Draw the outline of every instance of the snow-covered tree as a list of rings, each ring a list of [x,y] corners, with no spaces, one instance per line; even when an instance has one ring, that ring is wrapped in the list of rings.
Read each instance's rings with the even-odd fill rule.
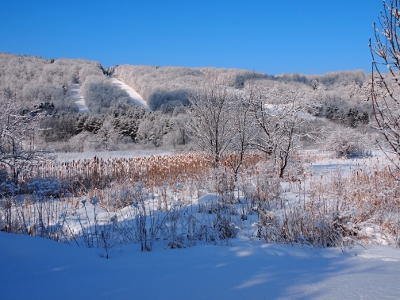
[[[38,151],[35,147],[35,133],[39,128],[38,124],[40,119],[42,116],[40,109],[24,110],[21,109],[16,106],[14,101],[10,100],[4,103],[6,104],[1,106],[0,123],[0,168],[4,169],[8,172],[10,177],[14,182],[18,182],[19,178],[25,171],[29,171],[30,167],[42,161],[45,157],[46,153],[42,151]]]
[[[112,150],[114,145],[115,146],[118,142],[119,138],[119,135],[117,131],[111,123],[107,120],[103,124],[99,131],[97,132],[96,136],[98,141],[103,145],[104,145],[106,151],[108,150]]]
[[[251,92],[235,91],[235,100],[233,104],[232,120],[233,132],[233,139],[229,149],[232,155],[229,158],[227,162],[233,172],[236,181],[240,169],[247,155],[253,148],[253,142],[258,133],[258,128],[254,126],[254,123],[251,114],[251,107],[250,102],[253,95]]]
[[[323,150],[334,151],[338,157],[361,157],[368,156],[370,151],[366,150],[371,148],[369,137],[366,132],[362,132],[358,130],[340,125],[332,122],[328,122],[323,126],[321,126],[320,135],[318,139],[318,143]]]
[[[168,132],[163,138],[163,145],[166,146],[171,145],[175,148],[178,145],[186,145],[189,141],[189,139],[187,129],[187,125],[190,121],[190,117],[186,114],[180,114],[176,116],[175,116],[170,119],[171,125],[171,131]]]
[[[400,158],[400,54],[400,21],[399,0],[393,0],[387,1],[383,0],[383,10],[381,11],[379,23],[374,25],[375,35],[375,42],[370,41],[370,46],[372,57],[372,73],[371,96],[374,114],[378,129],[384,138],[385,142],[389,149],[388,150],[382,142],[379,146],[387,152],[393,153]],[[391,159],[399,171],[400,165],[397,160]],[[388,155],[389,159],[392,156]]]
[[[248,97],[251,114],[255,127],[259,129],[259,133],[252,142],[255,148],[260,150],[273,159],[275,171],[279,177],[282,177],[287,166],[290,158],[297,145],[299,138],[299,134],[298,129],[306,119],[298,100],[301,98],[297,91],[293,90],[286,86],[275,85],[271,87],[265,87],[254,84],[248,88],[248,92],[252,96]]]
[[[233,94],[229,92],[227,87],[215,82],[210,82],[197,91],[193,93],[189,99],[191,106],[188,112],[192,119],[188,126],[190,131],[191,137],[194,143],[202,150],[210,154],[216,167],[218,166],[225,153],[229,150],[234,140],[234,128],[233,124],[234,98]]]

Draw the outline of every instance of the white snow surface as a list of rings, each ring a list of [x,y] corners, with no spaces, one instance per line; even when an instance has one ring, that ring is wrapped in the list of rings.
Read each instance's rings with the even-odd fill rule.
[[[84,98],[81,94],[80,92],[80,88],[79,84],[74,84],[70,90],[69,92],[71,97],[74,99],[75,103],[79,109],[79,112],[84,113],[89,113],[89,110],[85,103]]]
[[[123,82],[114,77],[110,77],[109,79],[110,81],[121,89],[127,92],[128,94],[131,98],[133,102],[139,106],[141,106],[146,109],[149,110],[149,108],[146,101],[142,98],[140,94],[135,91],[134,89]]]
[[[74,152],[60,153],[56,153],[57,160],[65,162],[70,161],[81,159],[92,159],[95,157],[105,160],[111,158],[122,158],[143,157],[147,157],[153,155],[169,155],[174,152],[170,150],[160,149],[144,149],[140,150],[131,150],[109,151],[100,152],[98,151]]]
[[[372,246],[367,249],[357,246],[342,253],[338,248],[322,249],[293,247],[286,245],[274,245],[250,241],[245,237],[233,240],[231,246],[200,245],[185,249],[156,249],[152,252],[140,252],[138,245],[126,245],[118,249],[112,249],[111,257],[107,259],[99,257],[100,249],[79,248],[36,237],[8,234],[0,232],[0,275],[0,299],[7,299],[399,299],[400,291],[400,249],[384,246]]]

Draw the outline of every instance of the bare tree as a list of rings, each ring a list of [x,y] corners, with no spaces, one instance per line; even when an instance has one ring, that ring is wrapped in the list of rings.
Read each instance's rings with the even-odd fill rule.
[[[400,21],[399,0],[393,0],[387,1],[383,0],[383,9],[380,14],[380,19],[378,25],[374,23],[375,36],[374,34],[375,41],[369,43],[372,57],[372,73],[371,96],[374,114],[378,130],[382,135],[388,147],[382,143],[378,143],[380,147],[392,161],[399,172],[400,164],[391,157],[388,153],[394,153],[398,159],[400,155],[400,84],[399,80],[400,74],[399,70],[400,66],[400,37],[399,35]],[[387,68],[388,72],[384,73],[383,68]]]
[[[234,131],[232,114],[234,99],[233,94],[228,91],[229,88],[214,82],[203,86],[203,88],[192,94],[189,98],[191,105],[188,111],[192,119],[189,128],[192,139],[200,149],[212,155],[215,166],[218,166],[223,156],[229,149],[233,142]]]
[[[232,142],[229,149],[230,153],[227,163],[233,172],[235,181],[237,181],[237,177],[240,169],[249,151],[253,150],[252,144],[258,132],[258,129],[252,125],[254,125],[251,115],[251,109],[250,100],[253,96],[252,92],[244,92],[236,89],[233,106],[232,119],[232,124],[233,129]]]
[[[280,86],[266,87],[261,86],[256,83],[250,84],[244,92],[213,83],[206,86],[198,92],[193,94],[190,99],[191,107],[188,111],[192,117],[192,121],[189,126],[193,141],[204,151],[212,155],[216,167],[224,157],[236,178],[241,166],[249,150],[256,149],[265,153],[268,158],[273,158],[274,171],[282,178],[286,168],[299,139],[299,128],[305,120],[301,113],[297,92]]]
[[[298,102],[298,96],[296,91],[290,90],[276,86],[270,87],[265,87],[253,85],[250,88],[251,97],[249,97],[249,104],[251,107],[251,113],[255,126],[259,129],[259,133],[252,143],[254,147],[265,153],[268,156],[273,158],[275,171],[279,177],[283,177],[284,172],[291,156],[296,147],[299,137],[298,129],[304,120],[304,116],[301,116],[301,108]]]
[[[39,127],[38,124],[42,114],[40,109],[24,110],[17,108],[14,101],[8,100],[1,108],[2,111],[0,115],[0,167],[6,169],[14,183],[18,183],[19,177],[24,171],[29,171],[31,167],[40,162],[48,152],[38,151],[35,147],[35,133]]]

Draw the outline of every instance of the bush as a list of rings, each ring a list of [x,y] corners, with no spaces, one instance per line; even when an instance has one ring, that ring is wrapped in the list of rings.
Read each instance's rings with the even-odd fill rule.
[[[335,151],[338,157],[365,157],[370,155],[370,143],[365,133],[362,133],[354,129],[348,128],[338,125],[332,123],[328,123],[326,127],[322,131],[323,136],[320,142],[323,150],[331,151]]]

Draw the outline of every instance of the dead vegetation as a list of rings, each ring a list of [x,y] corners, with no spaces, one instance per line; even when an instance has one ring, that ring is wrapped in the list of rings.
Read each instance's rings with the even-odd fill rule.
[[[323,173],[312,167],[321,161],[321,153],[296,154],[297,164],[291,164],[286,177],[280,178],[268,169],[268,162],[261,153],[254,152],[244,161],[237,178],[228,164],[234,154],[226,156],[218,169],[213,168],[212,157],[201,153],[191,153],[123,159],[103,159],[79,160],[67,163],[50,162],[32,169],[32,178],[26,177],[21,182],[19,193],[14,194],[2,184],[1,227],[3,231],[38,235],[69,243],[73,241],[91,247],[128,242],[142,243],[144,251],[151,250],[154,241],[168,241],[165,247],[185,247],[200,242],[209,242],[225,244],[242,231],[250,239],[262,239],[268,242],[344,248],[355,243],[400,246],[400,188],[389,168],[385,158],[375,158],[360,159],[349,168]],[[102,236],[103,242],[93,243]],[[204,200],[205,195],[210,195],[208,200]]]

